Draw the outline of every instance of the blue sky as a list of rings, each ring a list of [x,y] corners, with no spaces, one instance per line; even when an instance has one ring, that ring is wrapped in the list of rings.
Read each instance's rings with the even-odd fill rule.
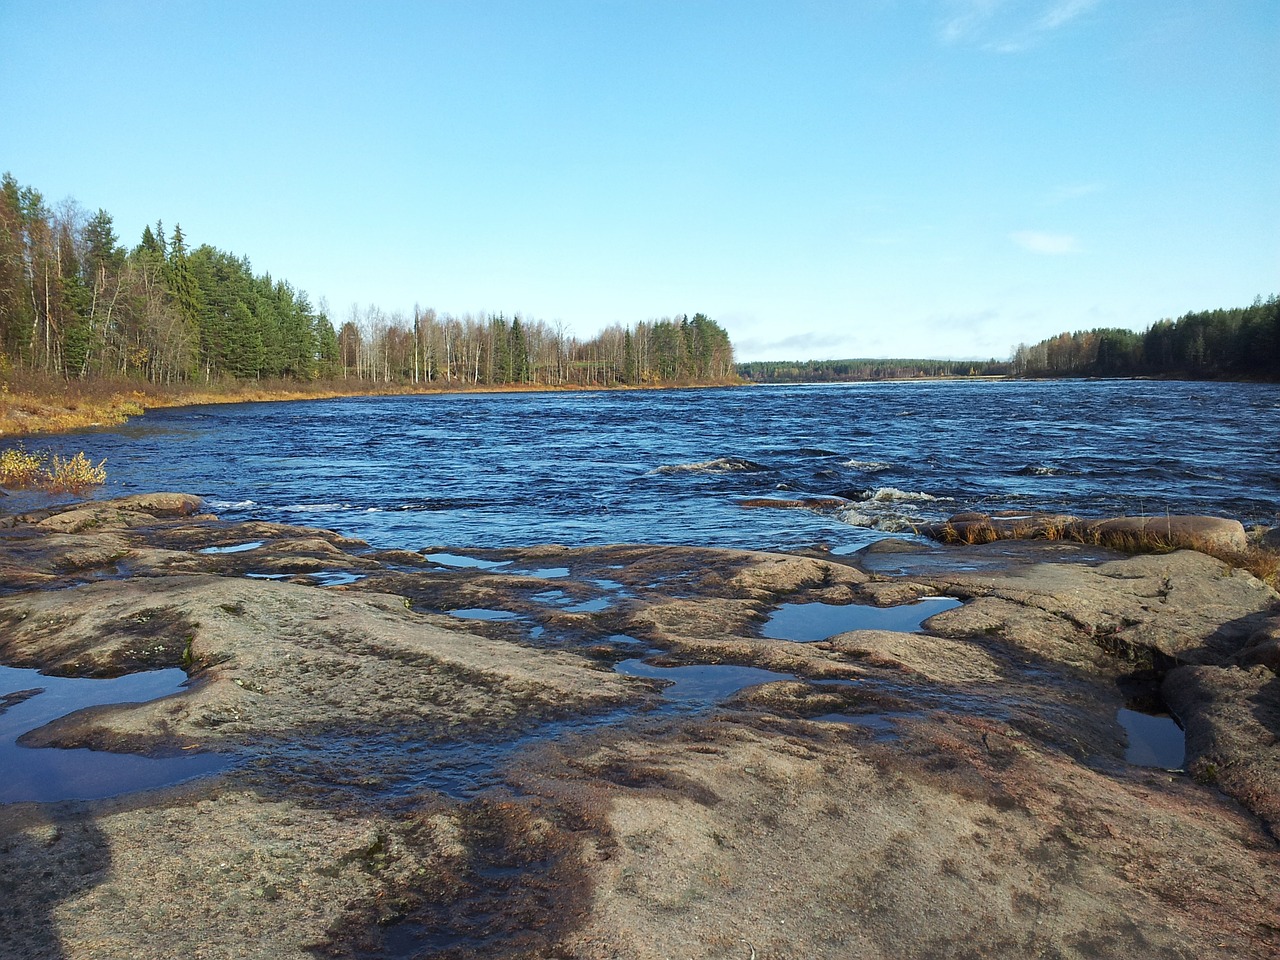
[[[603,326],[701,310],[727,326],[743,359],[1008,356],[1011,347],[1073,328],[1145,325],[1192,310],[1239,305],[1280,290],[1280,3],[1270,0],[808,0],[769,3],[638,0],[392,3],[6,0],[0,7],[0,166],[56,202],[70,195],[90,211],[105,207],[130,246],[149,222],[180,223],[189,240],[232,251],[326,302],[338,321],[356,304],[391,311],[520,311],[589,337]]]

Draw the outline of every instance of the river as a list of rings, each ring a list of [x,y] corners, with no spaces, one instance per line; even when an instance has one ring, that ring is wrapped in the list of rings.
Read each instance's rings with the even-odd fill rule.
[[[1280,385],[1130,381],[942,382],[838,384],[651,391],[443,395],[202,406],[153,411],[123,426],[28,441],[30,447],[107,459],[109,479],[99,498],[160,489],[196,493],[227,519],[260,519],[331,528],[387,548],[526,546],[535,544],[678,543],[781,550],[822,543],[841,552],[962,510],[1055,510],[1086,516],[1202,513],[1270,525],[1280,522]],[[825,510],[746,508],[743,499],[842,496],[849,505]],[[43,497],[20,491],[4,501],[8,511],[41,505]]]

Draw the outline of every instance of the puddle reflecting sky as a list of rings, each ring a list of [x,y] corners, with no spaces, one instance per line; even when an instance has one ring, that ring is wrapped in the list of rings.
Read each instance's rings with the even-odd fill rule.
[[[770,616],[761,633],[765,638],[804,642],[820,641],[853,630],[887,630],[905,632],[919,632],[923,621],[943,611],[960,605],[960,601],[946,597],[925,598],[915,603],[886,607],[879,607],[860,604],[836,605],[823,603],[783,604]]]
[[[1131,764],[1167,770],[1183,770],[1185,763],[1185,733],[1171,716],[1146,714],[1121,707],[1117,714],[1117,719],[1128,735],[1128,745],[1124,759]]]
[[[671,681],[661,694],[666,698],[690,706],[712,706],[750,686],[782,680],[795,680],[795,676],[747,666],[719,665],[694,665],[667,667],[649,665],[638,659],[628,659],[618,663],[614,669],[624,675]]]
[[[9,706],[0,716],[0,803],[96,799],[167,786],[226,768],[230,764],[225,756],[209,753],[157,758],[84,749],[32,748],[20,746],[16,741],[26,733],[82,708],[111,704],[145,702],[180,692],[188,677],[181,669],[150,671],[107,680],[45,676],[34,670],[0,666],[0,697],[35,690],[41,691]]]

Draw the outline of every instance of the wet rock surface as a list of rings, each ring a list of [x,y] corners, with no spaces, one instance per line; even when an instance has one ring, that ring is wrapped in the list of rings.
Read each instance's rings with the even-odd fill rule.
[[[1060,543],[940,547],[901,541],[861,556],[790,555],[673,547],[384,552],[324,530],[222,522],[182,495],[158,495],[6,518],[0,524],[0,664],[91,678],[181,666],[192,680],[178,695],[76,711],[21,736],[34,765],[43,751],[85,747],[154,757],[214,754],[227,760],[221,773],[103,800],[0,804],[0,954],[27,957],[866,957],[1273,957],[1280,949],[1277,831],[1280,827],[1280,685],[1276,677],[1280,596],[1252,577],[1193,551],[1130,558]],[[918,632],[858,629],[815,640],[765,638],[769,615],[784,605],[908,604],[937,596],[964,601],[925,620]],[[1172,709],[1186,729],[1187,773],[1131,765],[1117,711]],[[25,690],[0,694],[0,718],[35,694]]]

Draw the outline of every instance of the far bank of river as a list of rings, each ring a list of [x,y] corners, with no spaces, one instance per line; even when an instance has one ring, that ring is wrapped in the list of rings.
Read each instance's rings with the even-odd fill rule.
[[[204,405],[332,399],[350,397],[464,395],[687,389],[750,385],[742,381],[599,386],[527,384],[471,385],[457,382],[387,383],[342,379],[311,384],[291,381],[258,384],[238,383],[222,387],[180,386],[161,388],[147,384],[125,383],[70,383],[62,381],[13,389],[0,386],[0,438],[21,437],[68,432],[81,429],[120,425],[151,410]]]

